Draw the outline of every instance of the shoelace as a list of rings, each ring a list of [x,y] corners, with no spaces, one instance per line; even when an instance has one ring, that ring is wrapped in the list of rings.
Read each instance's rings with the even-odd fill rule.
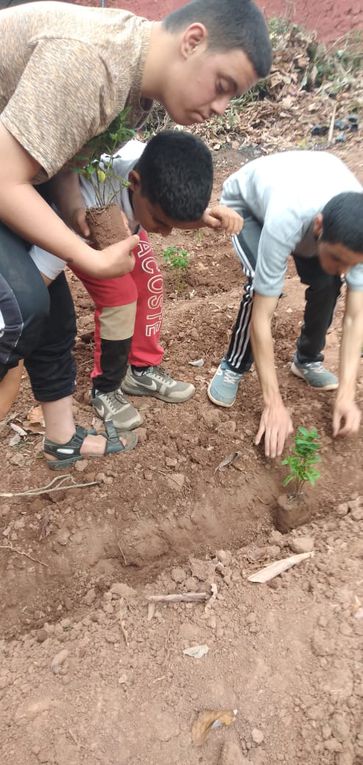
[[[104,398],[111,411],[114,413],[117,413],[119,406],[118,408],[117,404],[127,405],[128,402],[123,395],[120,390],[116,390],[118,391],[101,394],[100,393],[101,401],[103,397]]]
[[[224,377],[224,381],[229,384],[235,384],[239,381],[241,376],[239,374],[228,369],[224,369],[226,370],[223,370]]]
[[[307,368],[308,370],[310,369],[318,373],[324,373],[325,371],[324,367],[323,367],[322,363],[317,361],[318,362],[310,362],[302,365],[303,368]]]
[[[150,367],[146,372],[145,370],[145,374],[150,376],[151,378],[159,381],[163,383],[170,383],[174,381],[172,379],[165,370],[161,367]]]

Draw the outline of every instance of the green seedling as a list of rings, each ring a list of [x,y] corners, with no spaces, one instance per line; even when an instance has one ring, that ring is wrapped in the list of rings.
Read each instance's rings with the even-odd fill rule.
[[[185,271],[189,264],[189,260],[190,256],[187,250],[176,246],[170,246],[165,248],[162,254],[164,260],[172,269],[176,270]]]
[[[190,255],[189,255],[188,251],[183,248],[175,246],[170,246],[163,250],[162,256],[165,263],[176,273],[176,291],[180,292],[182,288],[185,284],[185,280],[184,276],[189,264]]]
[[[293,481],[295,489],[292,495],[297,497],[303,493],[304,485],[309,482],[313,487],[320,475],[315,466],[320,461],[320,457],[318,453],[320,448],[319,436],[315,427],[309,430],[303,427],[299,427],[296,434],[293,449],[287,458],[282,461],[282,464],[288,466],[290,471],[284,480],[282,485],[286,486]]]
[[[134,136],[135,131],[126,126],[128,109],[125,109],[115,118],[106,131],[92,139],[84,148],[83,153],[77,156],[78,167],[75,171],[90,182],[95,193],[97,207],[106,207],[112,204],[122,186],[127,186],[128,182],[116,175],[113,169],[114,154],[120,147]]]

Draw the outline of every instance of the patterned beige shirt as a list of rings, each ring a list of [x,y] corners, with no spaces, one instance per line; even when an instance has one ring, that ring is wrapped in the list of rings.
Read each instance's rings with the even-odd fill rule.
[[[142,101],[140,90],[145,59],[149,44],[152,23],[125,11],[111,9],[82,7],[64,3],[48,1],[19,6],[0,12],[0,120],[7,129],[42,167],[49,178],[53,176],[86,145],[90,139],[104,131],[123,108],[128,107],[128,126],[139,127],[152,105],[152,101]]]

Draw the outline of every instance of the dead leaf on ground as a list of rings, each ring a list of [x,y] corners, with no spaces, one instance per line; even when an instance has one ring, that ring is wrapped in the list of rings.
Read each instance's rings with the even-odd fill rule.
[[[209,647],[205,644],[201,645],[199,645],[190,647],[183,650],[183,654],[184,654],[190,657],[199,659],[201,658],[209,652]]]
[[[26,418],[23,422],[24,428],[29,432],[36,434],[44,434],[45,424],[43,415],[42,410],[40,406],[33,406],[27,414]]]
[[[195,746],[202,746],[205,742],[210,731],[225,726],[229,726],[234,723],[237,715],[237,710],[225,709],[218,709],[216,710],[207,710],[200,713],[192,726],[192,741]]]
[[[238,451],[231,453],[224,458],[215,469],[215,472],[219,471],[229,466],[239,458],[241,453]]]
[[[288,570],[288,569],[313,556],[315,552],[311,552],[303,553],[290,556],[281,560],[276,561],[260,570],[248,577],[248,581],[258,583],[265,583],[269,581],[284,572]]]

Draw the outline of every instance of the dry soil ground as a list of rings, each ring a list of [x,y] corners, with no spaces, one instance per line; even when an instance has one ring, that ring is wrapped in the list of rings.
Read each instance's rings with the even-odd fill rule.
[[[332,394],[314,392],[289,374],[289,365],[302,316],[303,290],[292,268],[275,319],[275,347],[279,378],[296,425],[317,426],[322,440],[321,479],[314,493],[316,509],[311,524],[283,537],[273,529],[272,512],[284,472],[279,462],[268,462],[253,443],[260,412],[259,384],[253,370],[242,385],[236,406],[228,412],[212,407],[206,396],[207,384],[225,348],[241,292],[241,274],[227,237],[183,232],[174,234],[168,243],[184,245],[192,257],[185,284],[176,295],[174,276],[166,272],[166,301],[163,340],[166,350],[165,364],[173,374],[194,381],[197,391],[190,403],[172,406],[151,399],[137,400],[145,419],[138,448],[130,455],[80,463],[73,475],[81,482],[98,481],[97,485],[28,497],[1,497],[0,516],[0,632],[0,760],[15,765],[242,765],[361,765],[363,761],[362,701],[363,697],[362,634],[363,572],[362,439],[333,441],[331,435]],[[10,422],[1,423],[1,492],[14,492],[42,486],[52,478],[41,456],[41,435],[29,435],[14,446]],[[85,424],[93,419],[87,401],[91,351],[87,333],[92,329],[92,304],[75,279],[71,279],[79,314],[77,416]],[[246,577],[262,565],[290,554],[302,534],[304,545],[314,546],[314,557],[268,584],[251,584]],[[191,731],[196,715],[206,709],[238,709],[233,726],[211,731],[203,747],[192,746]],[[147,594],[206,590],[214,583],[210,604],[159,605],[148,611]],[[247,157],[232,149],[216,153],[216,196],[224,178]],[[328,338],[327,361],[336,369],[343,298]],[[34,403],[26,379],[11,419],[21,425]],[[347,162],[362,177],[361,142],[358,135],[342,149]],[[182,654],[186,647],[206,644],[210,651],[200,659]],[[235,465],[215,471],[226,454],[241,452]],[[204,359],[202,368],[188,365],[195,359]],[[166,243],[155,237],[158,252]]]

